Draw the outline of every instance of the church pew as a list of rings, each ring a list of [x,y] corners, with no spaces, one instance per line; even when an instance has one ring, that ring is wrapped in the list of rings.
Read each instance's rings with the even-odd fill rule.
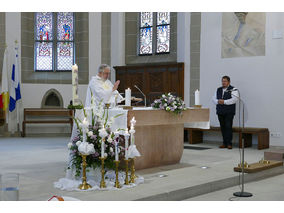
[[[259,128],[245,127],[243,131],[240,131],[243,129],[238,127],[233,127],[233,132],[235,132],[239,133],[239,139],[243,138],[244,140],[244,146],[247,147],[251,147],[252,145],[252,135],[255,134],[258,136],[258,149],[265,149],[269,148],[269,129],[267,128]],[[221,131],[220,127],[215,127],[211,126],[210,129],[201,129],[189,128],[185,128],[185,132],[186,130],[188,134],[188,140],[190,144],[202,143],[203,141],[203,132],[207,131],[220,132],[222,132]],[[239,142],[239,147],[241,148],[242,144],[240,139]]]
[[[73,125],[73,118],[72,120],[73,114],[73,110],[61,108],[25,108],[24,111],[24,119],[22,125],[22,137],[25,137],[26,133],[26,124],[58,124],[69,123],[71,127],[71,131],[72,131]],[[36,117],[36,119],[28,119],[29,116],[29,118]],[[58,117],[61,117],[65,119],[58,119]]]

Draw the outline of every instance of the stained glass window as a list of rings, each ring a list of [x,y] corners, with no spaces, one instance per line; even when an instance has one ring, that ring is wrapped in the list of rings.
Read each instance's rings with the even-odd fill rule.
[[[157,15],[157,40],[156,49],[156,53],[168,53],[170,49],[170,12],[158,12]]]
[[[153,28],[153,13],[151,12],[141,12],[140,15],[140,26],[139,49],[139,54],[142,55],[152,54],[152,46]]]
[[[56,13],[46,12],[35,13],[35,71],[66,71],[71,70],[71,68],[74,63],[74,16],[72,12],[60,12]]]

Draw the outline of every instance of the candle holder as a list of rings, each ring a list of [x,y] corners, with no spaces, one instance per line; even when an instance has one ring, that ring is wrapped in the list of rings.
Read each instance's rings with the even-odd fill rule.
[[[87,167],[86,159],[87,155],[81,155],[82,157],[82,163],[83,171],[82,184],[79,185],[79,189],[83,190],[87,190],[88,189],[93,187],[91,185],[87,183],[86,172],[86,165]]]
[[[125,185],[129,185],[128,174],[128,164],[129,160],[127,159],[125,159],[125,168],[126,166],[125,171],[125,176],[126,174],[125,181]]]
[[[135,175],[135,164],[134,159],[136,158],[131,158],[131,170],[130,183],[135,183],[135,179],[138,177]]]
[[[115,169],[116,178],[115,183],[115,187],[117,188],[121,188],[120,183],[119,185],[118,174],[118,170],[119,162],[121,161],[117,160],[119,161],[114,161],[116,166]]]
[[[107,158],[103,157],[100,157],[101,163],[101,177],[100,188],[106,188],[105,180],[104,179],[105,172],[104,167],[104,160]]]

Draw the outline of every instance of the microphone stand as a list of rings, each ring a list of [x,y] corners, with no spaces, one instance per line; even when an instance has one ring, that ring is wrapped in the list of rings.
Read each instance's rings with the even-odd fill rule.
[[[146,99],[146,95],[137,87],[139,86],[134,85],[134,87],[144,96],[145,108],[147,106]]]
[[[240,132],[239,136],[242,142],[242,163],[241,161],[242,169],[242,181],[241,190],[242,191],[233,193],[234,196],[239,197],[249,197],[253,196],[253,194],[249,192],[245,192],[244,189],[244,153],[244,141],[243,137],[244,125],[244,101],[241,99],[239,90],[235,89],[238,91],[239,95],[240,96],[237,96],[233,94],[232,93],[233,89],[232,91],[231,89],[231,95],[238,98],[239,102],[239,130]],[[242,119],[243,123],[242,124],[242,129],[240,126],[240,119],[241,101],[243,105],[242,115]]]

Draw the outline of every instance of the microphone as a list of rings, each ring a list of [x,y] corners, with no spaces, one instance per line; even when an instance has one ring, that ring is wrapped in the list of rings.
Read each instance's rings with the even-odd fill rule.
[[[139,89],[137,85],[134,85],[134,87],[144,96],[145,108],[147,103],[146,102],[146,95]]]

